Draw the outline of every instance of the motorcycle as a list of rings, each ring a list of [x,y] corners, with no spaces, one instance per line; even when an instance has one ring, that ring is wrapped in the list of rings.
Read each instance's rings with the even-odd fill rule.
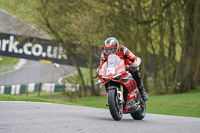
[[[142,98],[138,89],[136,81],[133,78],[130,72],[126,70],[126,66],[124,64],[124,60],[120,59],[120,57],[114,54],[110,54],[108,57],[107,61],[103,65],[98,71],[97,75],[99,79],[96,85],[101,84],[99,83],[104,83],[105,87],[108,97],[108,102],[107,106],[109,106],[110,113],[113,119],[117,121],[121,120],[123,115],[124,114],[128,114],[129,112],[133,119],[137,120],[141,120],[145,117],[146,111],[146,104],[144,100]]]

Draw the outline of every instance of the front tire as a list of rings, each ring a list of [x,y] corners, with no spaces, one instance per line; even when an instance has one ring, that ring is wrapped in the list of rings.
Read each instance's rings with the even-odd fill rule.
[[[123,104],[120,104],[119,102],[119,98],[118,100],[117,94],[115,89],[112,89],[108,91],[108,100],[109,108],[111,115],[112,116],[114,120],[118,121],[121,120],[121,119],[123,115]]]

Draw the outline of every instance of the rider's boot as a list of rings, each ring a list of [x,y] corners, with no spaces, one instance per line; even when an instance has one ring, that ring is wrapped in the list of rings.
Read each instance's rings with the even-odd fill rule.
[[[147,101],[148,100],[148,96],[144,88],[143,82],[142,82],[141,78],[141,74],[138,70],[137,72],[135,68],[134,70],[130,71],[134,79],[136,80],[138,88],[142,97],[144,101]]]
[[[144,88],[143,82],[141,80],[141,83],[138,88],[139,88],[139,90],[143,100],[146,101],[147,101],[149,97],[148,96]]]

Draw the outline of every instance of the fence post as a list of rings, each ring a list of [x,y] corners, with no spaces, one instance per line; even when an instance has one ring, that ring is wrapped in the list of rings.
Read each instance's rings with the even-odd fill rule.
[[[29,85],[27,85],[26,92],[26,98],[28,95]]]
[[[23,93],[23,87],[25,86],[21,85],[20,88],[20,94],[22,97]]]
[[[7,85],[9,86],[5,86],[5,89],[4,94],[10,94],[11,92],[11,86]]]
[[[40,83],[39,86],[38,93],[38,97],[40,97],[41,87],[42,87],[42,83]]]

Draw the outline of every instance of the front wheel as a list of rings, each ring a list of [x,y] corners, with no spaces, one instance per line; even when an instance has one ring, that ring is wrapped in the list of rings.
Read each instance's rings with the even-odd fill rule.
[[[109,90],[108,93],[108,100],[109,108],[111,115],[112,116],[114,120],[118,121],[121,120],[121,119],[123,115],[123,104],[121,104],[118,98],[117,93],[115,89],[111,89],[113,90]]]

